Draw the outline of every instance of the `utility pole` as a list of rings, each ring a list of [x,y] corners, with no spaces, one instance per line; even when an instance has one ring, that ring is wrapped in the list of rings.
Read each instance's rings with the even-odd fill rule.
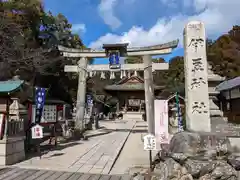
[[[155,135],[155,130],[154,111],[154,89],[153,84],[152,65],[152,59],[150,55],[145,55],[143,56],[144,70],[144,81],[145,97],[146,117],[148,125],[148,134]],[[149,157],[150,169],[152,172],[152,150],[149,150]]]

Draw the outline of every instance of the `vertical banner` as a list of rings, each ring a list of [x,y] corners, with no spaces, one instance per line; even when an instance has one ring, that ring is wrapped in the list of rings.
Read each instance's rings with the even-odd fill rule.
[[[168,101],[166,100],[154,100],[155,116],[155,133],[157,140],[158,143],[163,144],[168,144],[169,142],[168,122]]]
[[[181,110],[181,105],[179,99],[178,93],[176,93],[176,102],[177,110],[178,114],[177,112],[178,118],[178,131],[180,132],[184,130],[183,127],[182,115]]]
[[[36,87],[35,92],[35,102],[36,108],[35,119],[35,123],[39,124],[41,120],[42,112],[43,114],[43,109],[45,102],[45,96],[46,92],[45,88]]]
[[[88,106],[93,104],[93,100],[91,95],[87,94],[89,95],[85,95],[87,96],[86,100],[87,98],[87,104]]]
[[[93,100],[93,97],[91,95],[87,94],[86,97],[87,103],[86,112],[87,110],[86,114],[90,116],[92,115]]]

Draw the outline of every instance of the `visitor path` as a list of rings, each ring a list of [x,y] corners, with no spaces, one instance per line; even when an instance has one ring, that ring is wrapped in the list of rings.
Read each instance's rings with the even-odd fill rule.
[[[42,159],[36,156],[13,166],[16,167],[31,169],[35,169],[50,170],[72,172],[90,173],[97,174],[109,174],[125,143],[130,133],[136,122],[133,120],[118,120],[116,121],[100,122],[100,126],[105,126],[108,130],[112,130],[112,132],[104,135],[92,137],[87,141],[78,141],[70,142],[63,144],[59,144],[57,148],[47,152],[43,153]],[[128,152],[131,154],[132,152]]]
[[[79,173],[75,173],[58,171],[42,170],[29,169],[13,168],[5,168],[0,170],[0,180],[129,180],[133,179],[130,176],[126,175],[108,175],[99,174]]]
[[[137,172],[146,172],[149,168],[149,152],[144,150],[143,145],[143,138],[147,133],[147,122],[141,120],[137,120],[135,125],[132,130],[124,147],[121,153],[113,167],[110,173],[111,174],[130,174],[132,175]],[[157,151],[153,151],[153,157],[155,156],[156,152]]]

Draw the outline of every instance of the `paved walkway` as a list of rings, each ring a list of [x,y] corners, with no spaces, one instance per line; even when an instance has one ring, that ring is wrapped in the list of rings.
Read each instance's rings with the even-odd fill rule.
[[[38,170],[32,169],[11,168],[10,168],[5,168],[0,170],[0,180],[129,180],[133,179],[129,176],[127,175],[106,175],[97,174],[77,173],[73,173],[57,171]]]
[[[35,157],[20,163],[19,163],[14,166],[25,168],[52,170],[73,172],[92,173],[107,174],[109,173],[121,150],[129,135],[130,131],[133,127],[136,121],[126,121],[122,120],[120,121],[109,121],[101,122],[100,125],[104,125],[108,129],[114,131],[108,134],[94,137],[88,139],[88,141],[84,141],[72,142],[58,145],[57,150],[50,151],[43,155],[41,160],[39,157]]]
[[[144,150],[143,143],[143,138],[147,133],[147,122],[140,120],[135,122],[136,123],[126,143],[120,155],[110,173],[111,174],[133,174],[137,172],[144,172],[148,170],[149,168],[149,152]],[[153,157],[155,156],[156,152],[153,152]]]

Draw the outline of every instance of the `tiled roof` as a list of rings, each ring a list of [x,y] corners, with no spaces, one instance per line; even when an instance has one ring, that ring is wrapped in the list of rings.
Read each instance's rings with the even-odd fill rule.
[[[224,91],[232,89],[236,87],[240,86],[240,76],[235,78],[234,78],[223,82],[219,84],[216,88],[216,90],[220,91]]]
[[[22,85],[24,81],[20,80],[9,80],[7,81],[0,81],[0,93],[7,93],[12,92],[18,89]]]
[[[137,84],[129,84],[113,85],[109,85],[105,87],[105,90],[120,91],[129,91],[140,90],[144,90],[144,84],[140,83],[135,83]],[[156,90],[160,90],[164,88],[163,86],[154,86],[155,91]]]

